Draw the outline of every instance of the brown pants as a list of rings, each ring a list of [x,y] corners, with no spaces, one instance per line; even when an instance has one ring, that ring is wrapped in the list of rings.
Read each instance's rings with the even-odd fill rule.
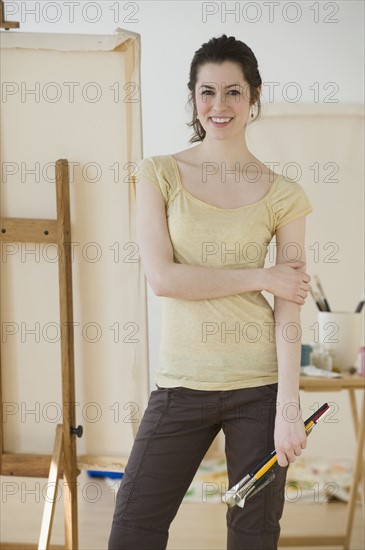
[[[263,460],[274,448],[274,427],[276,412],[277,383],[264,386],[225,391],[215,391],[195,390],[183,387],[159,388],[151,392],[148,404],[138,430],[117,496],[108,546],[108,550],[166,550],[170,526],[205,454],[222,427],[225,437],[225,447],[229,484],[220,491],[222,495],[245,476],[249,470]],[[283,511],[286,476],[288,467],[281,467],[276,463],[274,467],[275,479],[254,496],[246,500],[244,508],[236,506],[229,508],[222,504],[222,510],[226,511],[228,550],[276,550],[280,532],[280,520]]]

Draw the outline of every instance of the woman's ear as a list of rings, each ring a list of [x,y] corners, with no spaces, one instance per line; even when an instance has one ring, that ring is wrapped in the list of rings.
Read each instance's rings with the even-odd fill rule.
[[[250,102],[251,105],[256,103],[257,102],[259,98],[261,93],[262,85],[258,85],[260,86],[256,87],[257,95],[255,93],[255,98],[253,93],[250,101],[252,101],[252,103]]]

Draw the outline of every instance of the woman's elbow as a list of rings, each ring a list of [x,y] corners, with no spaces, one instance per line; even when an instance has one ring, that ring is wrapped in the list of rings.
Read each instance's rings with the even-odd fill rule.
[[[167,278],[165,277],[163,273],[157,273],[147,278],[148,280],[149,285],[156,296],[160,297],[165,296],[165,297],[168,295],[166,285]]]

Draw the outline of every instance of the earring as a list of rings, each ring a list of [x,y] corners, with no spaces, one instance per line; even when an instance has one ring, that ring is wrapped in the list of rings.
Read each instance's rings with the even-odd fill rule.
[[[251,120],[254,116],[253,105],[251,108]]]

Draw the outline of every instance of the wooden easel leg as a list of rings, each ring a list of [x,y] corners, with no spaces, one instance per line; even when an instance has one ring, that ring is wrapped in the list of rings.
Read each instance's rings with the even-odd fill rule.
[[[78,525],[77,502],[77,477],[75,465],[71,463],[68,466],[64,460],[64,511],[65,517],[64,516],[65,524],[65,546],[66,550],[78,550]],[[64,459],[67,457],[64,454]]]
[[[76,430],[75,397],[74,356],[73,307],[71,245],[72,239],[71,231],[70,210],[69,169],[67,160],[59,159],[56,163],[56,186],[57,202],[58,242],[60,251],[59,268],[60,304],[61,336],[62,389],[63,411],[63,446],[64,450],[63,463],[65,523],[65,542],[67,550],[78,550],[78,521],[77,498],[77,476],[79,472],[76,467],[77,459],[75,434]],[[77,436],[82,436],[82,426],[81,431]]]
[[[356,499],[358,491],[358,484],[361,479],[364,480],[363,469],[363,450],[365,430],[365,396],[363,393],[361,412],[357,435],[357,448],[353,474],[353,481],[351,486],[350,495],[347,511],[345,541],[344,549],[349,549],[350,545],[355,511]],[[364,486],[362,489],[364,493]]]
[[[49,547],[52,529],[57,494],[57,490],[59,486],[60,469],[63,451],[63,427],[60,423],[56,428],[56,433],[54,446],[48,479],[47,500],[45,503],[43,514],[40,534],[38,546],[38,550],[47,550]]]

